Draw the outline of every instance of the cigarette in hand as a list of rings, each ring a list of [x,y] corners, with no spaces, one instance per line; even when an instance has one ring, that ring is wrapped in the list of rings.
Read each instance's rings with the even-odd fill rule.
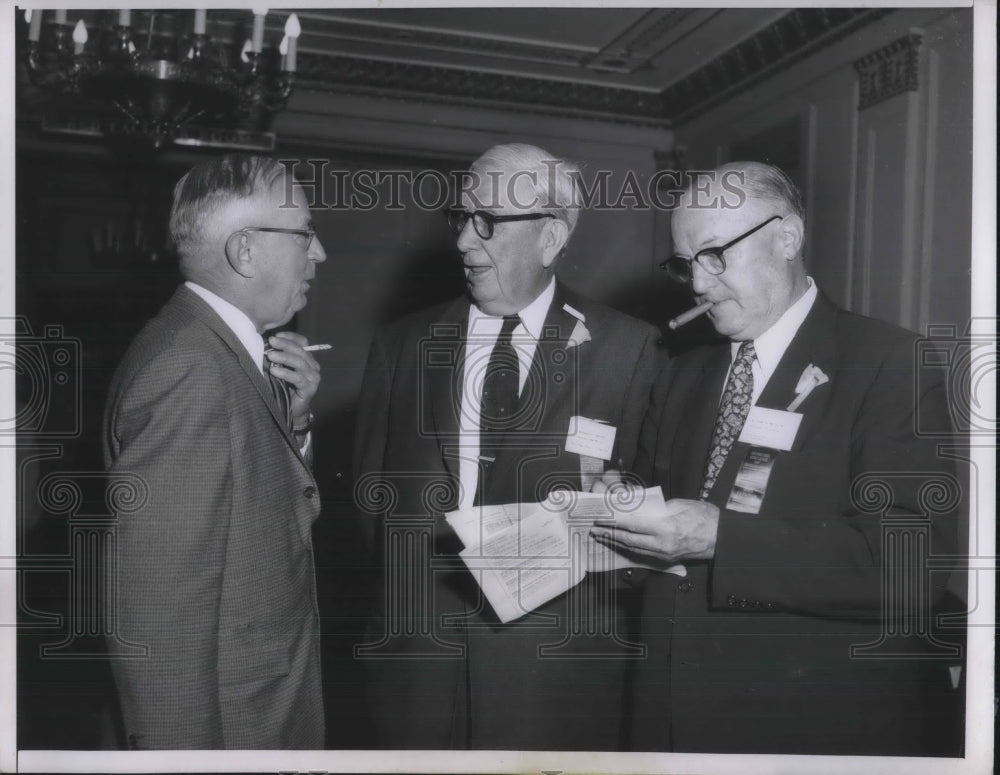
[[[713,302],[705,302],[670,320],[668,324],[670,329],[673,330],[688,323],[708,311],[712,306]]]
[[[322,343],[324,344],[314,344],[306,346],[303,349],[308,352],[323,351],[333,349],[331,344]]]

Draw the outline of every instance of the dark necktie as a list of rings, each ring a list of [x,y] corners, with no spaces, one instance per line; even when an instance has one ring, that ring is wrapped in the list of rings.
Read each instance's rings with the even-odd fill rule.
[[[477,489],[476,504],[480,504],[491,466],[504,435],[515,423],[518,405],[519,365],[516,351],[511,342],[512,334],[520,321],[518,315],[504,316],[501,330],[490,356],[483,382],[480,416],[480,472]]]
[[[701,492],[701,500],[707,499],[733,445],[740,434],[751,406],[753,387],[752,365],[756,356],[753,341],[744,341],[740,346],[729,373],[719,408],[706,465],[704,481]]]

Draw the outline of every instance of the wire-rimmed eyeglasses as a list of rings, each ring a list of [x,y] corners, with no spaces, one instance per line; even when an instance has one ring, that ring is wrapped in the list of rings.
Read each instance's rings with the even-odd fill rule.
[[[692,265],[696,262],[707,272],[712,275],[721,275],[726,269],[726,265],[723,255],[725,251],[758,231],[776,219],[781,220],[784,216],[774,215],[765,221],[721,246],[702,249],[689,259],[676,254],[659,264],[660,268],[666,270],[671,278],[680,283],[692,283],[693,275]]]
[[[554,214],[544,213],[534,213],[514,215],[497,215],[488,211],[480,210],[470,211],[460,208],[447,208],[446,215],[449,226],[455,235],[460,235],[471,217],[474,229],[480,238],[487,241],[493,236],[496,223],[537,220],[548,218],[555,218]]]
[[[238,231],[253,231],[274,233],[289,234],[294,235],[298,237],[302,246],[307,248],[311,246],[316,234],[315,230],[311,229],[297,229],[274,227],[252,227],[245,227]]]

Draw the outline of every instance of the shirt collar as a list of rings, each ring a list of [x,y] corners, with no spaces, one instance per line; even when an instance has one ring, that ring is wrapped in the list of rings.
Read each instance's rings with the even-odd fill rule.
[[[548,312],[554,298],[555,290],[555,278],[553,277],[545,290],[528,305],[518,312],[521,323],[520,327],[536,341],[540,339]],[[480,310],[474,303],[470,306],[469,327],[470,332],[480,330],[479,326],[489,327],[489,320],[496,321],[496,327],[498,331],[502,324],[502,317],[490,316]]]
[[[245,313],[229,302],[203,287],[191,281],[185,281],[185,285],[204,300],[223,320],[244,347],[259,370],[263,375],[264,341],[255,325]]]
[[[754,340],[754,349],[763,374],[769,376],[774,373],[781,358],[810,311],[817,296],[817,288],[811,277],[807,277],[808,288],[805,293],[785,311],[781,317],[768,329]],[[731,355],[734,360],[741,342],[731,342]]]

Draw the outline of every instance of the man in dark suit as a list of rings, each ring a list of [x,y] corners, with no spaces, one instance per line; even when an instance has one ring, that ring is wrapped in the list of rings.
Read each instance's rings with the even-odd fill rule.
[[[117,586],[118,614],[114,636],[149,649],[146,656],[112,663],[130,749],[323,748],[324,726],[311,526],[321,507],[311,468],[310,403],[320,383],[319,367],[301,335],[284,331],[264,340],[262,333],[286,324],[305,304],[309,283],[326,254],[313,229],[303,192],[277,160],[230,154],[192,168],[176,185],[169,226],[186,282],[133,342],[114,376],[106,410],[104,448],[108,472],[137,474],[145,484],[143,507],[120,518],[116,562],[108,568],[107,582]]]
[[[369,664],[369,698],[381,748],[618,750],[625,665],[642,651],[627,641],[613,572],[590,573],[577,588],[503,625],[457,554],[464,547],[440,515],[450,510],[499,504],[541,502],[555,488],[579,489],[590,474],[631,461],[655,369],[658,333],[653,327],[577,295],[555,279],[554,270],[578,219],[579,199],[572,165],[533,146],[516,144],[492,147],[472,167],[460,208],[449,213],[464,265],[469,296],[407,317],[378,334],[371,348],[359,414],[356,465],[358,504],[383,518],[376,542],[386,576],[372,638],[355,652]],[[605,454],[581,454],[567,449],[568,439],[584,421],[611,442]]]
[[[597,539],[648,560],[686,565],[685,578],[646,572],[640,640],[651,650],[634,675],[630,748],[637,750],[825,754],[926,754],[942,752],[935,731],[955,726],[945,715],[956,708],[947,667],[959,661],[952,646],[937,641],[928,623],[947,579],[927,569],[927,556],[954,555],[960,485],[932,439],[917,436],[919,412],[939,426],[948,415],[942,382],[924,380],[915,392],[915,335],[882,322],[837,309],[817,288],[803,266],[804,209],[796,188],[780,169],[757,163],[733,163],[715,171],[711,185],[687,191],[672,219],[675,255],[664,264],[674,277],[688,283],[726,343],[690,352],[672,361],[657,379],[634,470],[646,484],[663,486],[667,515],[635,514],[594,530]]]

